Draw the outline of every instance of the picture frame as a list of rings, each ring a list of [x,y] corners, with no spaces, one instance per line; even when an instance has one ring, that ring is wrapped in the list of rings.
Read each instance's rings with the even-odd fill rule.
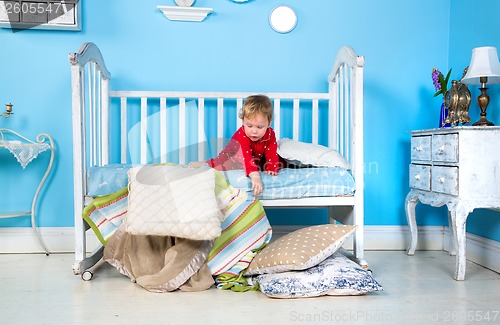
[[[19,30],[30,29],[58,30],[81,31],[81,0],[0,0],[0,28],[7,28]]]

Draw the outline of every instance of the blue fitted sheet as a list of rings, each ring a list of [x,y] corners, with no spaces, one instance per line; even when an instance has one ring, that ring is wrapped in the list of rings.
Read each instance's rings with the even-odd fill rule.
[[[312,167],[310,168],[285,168],[280,170],[278,176],[270,176],[261,172],[261,177],[263,184],[263,191],[259,197],[261,199],[280,199],[310,197],[353,195],[355,190],[355,182],[350,172],[344,168],[338,167]],[[100,196],[109,194],[120,190],[128,185],[128,177],[127,172],[133,165],[110,165],[102,167],[93,167],[88,170],[87,195],[92,196]],[[253,196],[250,179],[245,176],[244,170],[233,170],[221,172],[231,185],[244,190]]]

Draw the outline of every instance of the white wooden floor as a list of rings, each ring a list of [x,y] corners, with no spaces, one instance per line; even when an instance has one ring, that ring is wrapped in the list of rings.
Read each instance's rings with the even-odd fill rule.
[[[207,291],[191,293],[178,292],[158,294],[148,292],[131,282],[108,264],[103,264],[96,272],[92,281],[86,282],[72,274],[73,254],[53,254],[48,257],[42,254],[0,254],[0,307],[0,324],[232,324],[371,324],[500,324],[500,275],[468,261],[466,279],[462,282],[454,281],[453,276],[455,258],[442,251],[417,251],[415,256],[409,257],[402,251],[366,251],[366,258],[375,278],[384,287],[384,291],[362,296],[340,297],[325,297],[301,299],[271,299],[258,292],[238,293],[213,289]]]

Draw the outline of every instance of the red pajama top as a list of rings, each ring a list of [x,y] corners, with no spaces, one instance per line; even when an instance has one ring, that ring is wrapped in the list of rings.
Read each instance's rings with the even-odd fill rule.
[[[216,158],[213,158],[206,161],[212,168],[222,171],[226,170],[245,169],[247,177],[252,172],[263,170],[267,171],[278,172],[281,166],[277,152],[277,143],[274,131],[269,127],[263,137],[257,141],[253,141],[245,135],[244,126],[241,126],[232,137],[224,149],[219,154]]]

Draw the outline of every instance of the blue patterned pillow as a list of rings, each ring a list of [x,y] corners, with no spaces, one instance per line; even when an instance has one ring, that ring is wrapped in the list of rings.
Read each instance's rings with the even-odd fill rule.
[[[259,285],[261,291],[269,297],[278,298],[292,298],[315,297],[325,295],[360,295],[375,291],[379,291],[383,290],[382,286],[371,276],[370,272],[362,268],[357,264],[339,252],[337,252],[319,264],[313,267],[300,271],[292,271],[279,273],[258,275],[254,279]]]

